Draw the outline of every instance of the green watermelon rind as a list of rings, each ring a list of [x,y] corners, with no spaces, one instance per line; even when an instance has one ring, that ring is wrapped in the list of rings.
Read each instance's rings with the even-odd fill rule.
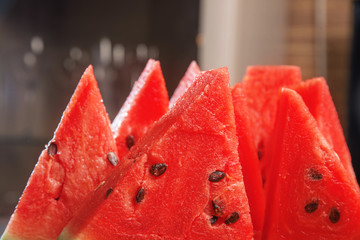
[[[67,230],[66,227],[65,227],[61,233],[58,238],[58,240],[67,240],[71,239],[70,235]]]
[[[1,238],[1,240],[22,240],[19,238],[15,238],[10,235],[11,234],[5,233],[4,234]]]

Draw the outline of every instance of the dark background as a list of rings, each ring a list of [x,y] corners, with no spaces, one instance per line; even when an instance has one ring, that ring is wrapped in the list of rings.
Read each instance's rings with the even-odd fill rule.
[[[357,177],[358,182],[360,182],[360,1],[354,1],[354,14],[353,39],[351,59],[351,72],[350,77],[349,100],[349,126],[348,143],[349,147],[352,157],[352,161]]]

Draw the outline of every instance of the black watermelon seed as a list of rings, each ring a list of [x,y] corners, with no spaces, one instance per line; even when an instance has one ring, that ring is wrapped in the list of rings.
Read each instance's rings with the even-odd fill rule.
[[[225,221],[225,224],[229,225],[234,223],[238,221],[240,216],[238,212],[234,212],[229,216],[228,217]]]
[[[308,175],[312,180],[317,181],[322,179],[322,174],[318,171],[312,168],[311,167],[308,171]]]
[[[139,203],[144,199],[145,193],[145,189],[143,188],[141,188],[138,192],[136,196],[136,202]]]
[[[258,150],[257,155],[258,153],[258,160],[261,160],[263,156],[263,151],[262,150]]]
[[[340,219],[340,214],[339,210],[335,207],[332,207],[329,214],[329,220],[333,223],[337,223]]]
[[[114,152],[110,152],[107,154],[107,158],[110,163],[114,166],[116,166],[118,163],[118,158]]]
[[[213,225],[218,219],[218,217],[216,216],[212,216],[212,218],[210,220],[211,225]]]
[[[165,172],[167,168],[167,164],[163,163],[159,163],[152,165],[150,169],[150,173],[154,176],[156,176],[156,177],[161,175]]]
[[[131,147],[135,145],[135,137],[132,135],[130,135],[126,137],[126,145],[129,150],[131,149]]]
[[[218,182],[224,178],[225,177],[225,173],[221,171],[216,171],[212,172],[209,176],[208,180],[211,182]]]
[[[216,215],[218,216],[222,216],[223,214],[223,209],[218,203],[213,200],[212,203],[213,209]]]
[[[311,213],[315,212],[318,208],[318,202],[319,201],[316,200],[312,201],[309,203],[304,207],[305,211],[305,212],[310,213]]]
[[[106,193],[106,200],[113,191],[113,189],[111,188],[109,188]]]
[[[57,146],[53,141],[48,147],[48,155],[50,156],[54,156],[57,152]]]

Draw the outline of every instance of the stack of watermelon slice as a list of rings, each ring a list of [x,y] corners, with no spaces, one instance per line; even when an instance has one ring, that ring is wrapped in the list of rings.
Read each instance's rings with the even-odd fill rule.
[[[360,239],[360,193],[340,123],[325,80],[319,77],[302,82],[300,68],[289,66],[259,66],[249,67],[243,82],[230,88],[227,68],[201,71],[196,62],[192,62],[169,102],[168,96],[159,62],[150,59],[144,70],[114,122],[110,124],[91,66],[86,70],[65,111],[53,138],[42,153],[15,211],[1,239],[82,239],[86,240],[99,239]]]

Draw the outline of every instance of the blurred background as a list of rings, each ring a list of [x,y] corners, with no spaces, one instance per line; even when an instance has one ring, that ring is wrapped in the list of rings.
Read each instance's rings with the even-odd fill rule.
[[[57,1],[35,0],[0,0],[0,220],[0,224],[3,228],[10,216],[44,145],[50,140],[64,110],[85,68],[90,64],[94,65],[95,73],[111,120],[115,117],[143,68],[148,58],[160,59],[170,96],[192,60],[197,60],[203,70],[225,66],[229,67],[232,84],[241,81],[247,65],[276,64],[291,64],[301,66],[304,79],[325,75],[352,153],[355,169],[359,171],[360,153],[360,86],[359,82],[360,30],[360,6],[358,1],[342,0],[284,0],[262,1],[229,0],[225,1],[205,0],[168,1],[164,0],[102,1],[67,0]]]

